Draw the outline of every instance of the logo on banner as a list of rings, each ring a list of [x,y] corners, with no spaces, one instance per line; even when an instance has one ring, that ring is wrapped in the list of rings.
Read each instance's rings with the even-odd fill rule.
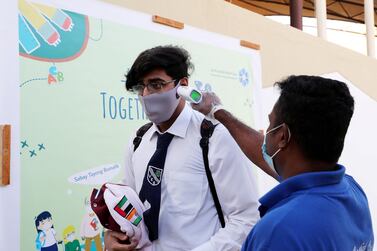
[[[242,85],[243,86],[245,87],[246,86],[249,84],[249,75],[247,71],[246,72],[246,68],[245,70],[244,68],[240,70],[239,73],[239,81]]]
[[[153,186],[155,186],[159,185],[162,179],[163,170],[159,168],[153,166],[149,166],[148,168],[148,172],[147,179],[149,183]]]

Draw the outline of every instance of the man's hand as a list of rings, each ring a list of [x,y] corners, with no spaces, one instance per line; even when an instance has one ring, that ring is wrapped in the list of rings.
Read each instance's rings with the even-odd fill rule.
[[[194,109],[202,113],[212,119],[215,119],[214,116],[215,109],[214,108],[222,105],[220,98],[214,93],[212,92],[203,92],[202,95],[202,101],[198,104],[192,104],[193,109]]]
[[[271,169],[264,159],[262,153],[261,148],[264,138],[262,134],[242,122],[235,117],[229,112],[222,108],[221,100],[214,93],[210,92],[203,92],[202,95],[202,101],[198,104],[192,104],[192,108],[204,114],[210,120],[222,123],[228,130],[246,156],[256,165],[265,172],[274,178],[278,180],[279,178],[277,174]]]
[[[109,230],[105,232],[104,240],[105,244],[105,250],[110,251],[135,251],[138,244],[138,241],[133,239],[129,239],[129,238],[126,234]]]

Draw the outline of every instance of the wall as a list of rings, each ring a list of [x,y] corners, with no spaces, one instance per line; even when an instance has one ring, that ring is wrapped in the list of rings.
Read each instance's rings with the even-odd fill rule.
[[[373,59],[302,32],[293,28],[281,25],[264,17],[221,0],[163,0],[155,1],[141,0],[137,1],[127,0],[102,0],[121,6],[178,20],[196,27],[223,34],[261,44],[262,70],[262,79],[265,86],[269,86],[283,77],[292,74],[322,74],[328,72],[338,72],[344,76],[373,98],[377,100],[377,60]],[[354,69],[357,64],[357,70]]]
[[[16,42],[18,38],[17,27],[17,1],[0,1],[0,32],[2,38],[0,42],[0,124],[11,124],[12,136],[11,140],[12,144],[11,149],[11,185],[4,187],[0,186],[0,250],[19,250],[19,223],[20,225],[19,213],[20,203],[18,194],[20,181],[19,154],[19,106],[18,67],[18,63],[16,55],[18,54],[18,46]]]

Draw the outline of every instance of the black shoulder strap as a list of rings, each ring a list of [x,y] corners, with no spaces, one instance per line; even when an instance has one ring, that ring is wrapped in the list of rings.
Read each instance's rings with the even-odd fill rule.
[[[210,189],[214,202],[219,219],[222,227],[225,227],[225,223],[224,216],[222,210],[221,205],[218,198],[214,182],[209,165],[208,157],[209,143],[209,139],[212,135],[216,126],[212,124],[209,120],[204,119],[201,124],[201,135],[202,137],[200,141],[200,145],[202,149],[202,152],[205,169],[206,174]],[[139,128],[133,141],[134,147],[135,152],[141,142],[142,138],[152,125],[153,123],[151,122],[146,124]]]
[[[201,127],[201,133],[202,139],[201,137],[200,145],[202,149],[203,158],[204,162],[205,170],[209,185],[216,209],[221,225],[224,229],[225,226],[225,222],[224,217],[221,206],[217,194],[214,181],[209,166],[208,156],[209,144],[209,139],[212,135],[216,126],[212,124],[209,120],[204,119],[202,122]]]
[[[133,141],[134,149],[134,153],[136,150],[139,146],[141,142],[142,138],[144,135],[149,129],[152,125],[154,123],[150,122],[146,124],[139,128],[137,132],[136,131],[136,136]]]

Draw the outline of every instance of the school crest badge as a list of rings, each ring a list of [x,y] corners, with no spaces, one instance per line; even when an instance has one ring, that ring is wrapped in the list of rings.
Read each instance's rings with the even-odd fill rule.
[[[149,166],[148,169],[147,179],[149,183],[153,186],[156,186],[160,184],[162,179],[163,171],[164,170],[153,166]]]

